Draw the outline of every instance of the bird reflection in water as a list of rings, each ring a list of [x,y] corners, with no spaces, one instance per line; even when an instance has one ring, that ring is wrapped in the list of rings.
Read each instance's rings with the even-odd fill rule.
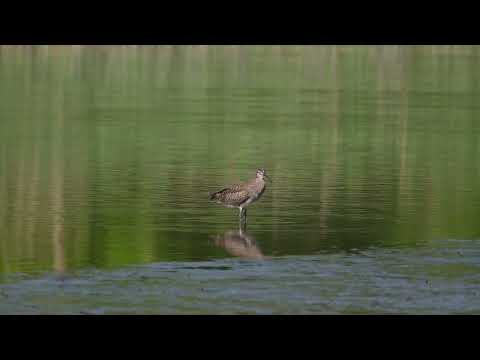
[[[240,257],[248,259],[257,260],[261,260],[266,259],[257,244],[253,236],[247,233],[245,228],[241,228],[237,231],[233,230],[228,231],[221,235],[214,237],[215,245],[224,249],[232,256]]]

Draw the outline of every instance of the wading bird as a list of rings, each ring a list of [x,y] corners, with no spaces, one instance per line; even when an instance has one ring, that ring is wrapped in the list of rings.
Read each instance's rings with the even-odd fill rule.
[[[269,179],[264,169],[258,169],[256,172],[256,177],[251,179],[246,182],[229,186],[219,191],[210,194],[210,200],[212,200],[227,207],[238,208],[240,212],[240,221],[241,227],[246,226],[246,208],[251,204],[260,199],[266,188],[265,179]]]

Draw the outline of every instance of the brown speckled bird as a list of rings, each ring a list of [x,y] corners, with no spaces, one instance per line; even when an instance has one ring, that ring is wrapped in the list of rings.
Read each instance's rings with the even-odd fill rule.
[[[212,200],[227,207],[235,207],[240,209],[240,223],[246,223],[246,207],[260,199],[266,188],[265,179],[269,179],[264,169],[258,169],[256,172],[256,177],[247,181],[248,182],[232,185],[217,192],[210,194],[210,200]]]

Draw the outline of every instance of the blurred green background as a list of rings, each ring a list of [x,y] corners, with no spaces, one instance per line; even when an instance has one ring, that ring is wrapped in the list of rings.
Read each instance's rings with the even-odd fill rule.
[[[208,203],[207,192],[253,176],[256,168],[265,167],[273,180],[261,201],[250,208],[248,229],[266,256],[352,251],[375,247],[397,247],[434,246],[438,239],[478,239],[480,233],[479,148],[479,46],[0,46],[0,257],[0,274],[64,271],[86,267],[113,267],[162,261],[204,260],[231,256],[212,241],[212,236],[237,228],[238,212]]]

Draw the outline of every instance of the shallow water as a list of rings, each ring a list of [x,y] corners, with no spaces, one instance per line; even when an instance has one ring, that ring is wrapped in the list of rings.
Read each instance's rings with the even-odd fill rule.
[[[469,46],[249,47],[141,47],[0,47],[0,227],[0,313],[479,313],[480,236],[479,143],[480,47]],[[249,209],[247,233],[238,233],[238,212],[208,203],[208,192],[251,177],[257,167],[264,167],[273,179],[262,199]]]
[[[253,261],[226,259],[197,262],[166,262],[130,267],[112,271],[84,270],[64,276],[49,274],[39,277],[18,276],[0,287],[0,313],[37,314],[203,314],[477,314],[480,308],[479,248],[470,241],[449,240],[440,242],[439,248],[420,247],[413,249],[375,249],[347,254],[327,254],[308,256],[289,256]]]

